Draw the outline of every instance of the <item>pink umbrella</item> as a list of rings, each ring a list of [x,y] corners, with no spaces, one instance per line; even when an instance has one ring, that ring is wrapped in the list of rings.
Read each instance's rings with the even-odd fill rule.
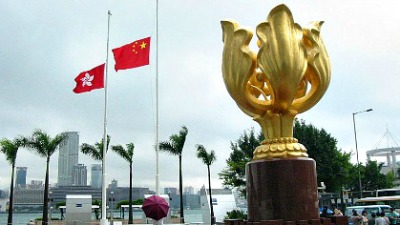
[[[155,220],[159,220],[168,215],[169,207],[170,209],[169,205],[165,200],[165,199],[161,197],[156,195],[152,195],[144,200],[142,207],[142,209],[146,216]]]

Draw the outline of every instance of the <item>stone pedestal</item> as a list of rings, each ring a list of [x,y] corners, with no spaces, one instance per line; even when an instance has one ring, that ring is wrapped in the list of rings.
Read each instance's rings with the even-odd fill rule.
[[[248,211],[248,221],[278,220],[291,221],[295,221],[319,219],[316,165],[314,160],[310,158],[296,158],[292,159],[279,159],[252,161],[246,165],[247,187]]]

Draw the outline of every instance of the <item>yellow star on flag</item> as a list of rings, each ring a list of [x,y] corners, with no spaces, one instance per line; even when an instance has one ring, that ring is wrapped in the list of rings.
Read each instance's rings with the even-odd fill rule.
[[[146,48],[146,44],[148,43],[142,42],[141,46],[140,44],[141,49],[142,49]]]

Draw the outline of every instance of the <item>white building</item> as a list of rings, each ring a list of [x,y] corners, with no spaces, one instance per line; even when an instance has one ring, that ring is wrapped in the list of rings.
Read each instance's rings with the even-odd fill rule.
[[[94,188],[101,188],[102,186],[102,165],[100,164],[92,164],[91,169],[91,186]]]
[[[68,138],[65,144],[60,146],[59,150],[58,165],[58,182],[57,182],[59,186],[68,186],[73,185],[73,180],[74,166],[78,165],[79,145],[79,137],[78,132],[73,131],[71,132],[65,132]]]
[[[235,209],[238,209],[236,203],[234,195],[232,190],[226,189],[211,189],[212,199],[212,203],[216,222],[223,222],[225,217],[227,213]],[[200,190],[200,201],[202,213],[202,219],[205,224],[211,224],[211,209],[208,189],[203,186]]]
[[[86,186],[87,184],[87,167],[83,164],[78,164],[73,167],[73,185],[76,186]]]

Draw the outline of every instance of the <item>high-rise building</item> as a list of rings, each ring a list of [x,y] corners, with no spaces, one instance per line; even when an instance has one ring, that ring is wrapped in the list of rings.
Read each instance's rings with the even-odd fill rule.
[[[118,181],[115,179],[113,179],[109,185],[108,188],[110,189],[114,189],[118,188]]]
[[[31,180],[31,182],[29,186],[30,189],[35,189],[44,187],[43,186],[43,181],[41,180]]]
[[[26,188],[27,184],[26,180],[27,176],[27,167],[17,167],[16,174],[16,187],[19,188]]]
[[[173,187],[168,187],[164,188],[164,194],[168,194],[177,195],[178,193],[178,189]]]
[[[65,132],[66,136],[67,134],[67,139],[66,143],[61,146],[60,146],[59,150],[58,167],[58,185],[61,186],[68,186],[73,185],[73,172],[74,166],[78,165],[79,142],[79,137],[78,132]]]
[[[94,188],[101,188],[102,186],[102,164],[92,164],[91,169],[91,186]]]
[[[86,186],[87,184],[87,167],[83,164],[78,164],[73,167],[73,185],[76,186]]]
[[[186,187],[184,187],[184,189],[183,194],[186,195],[194,195],[194,187],[190,186]]]

